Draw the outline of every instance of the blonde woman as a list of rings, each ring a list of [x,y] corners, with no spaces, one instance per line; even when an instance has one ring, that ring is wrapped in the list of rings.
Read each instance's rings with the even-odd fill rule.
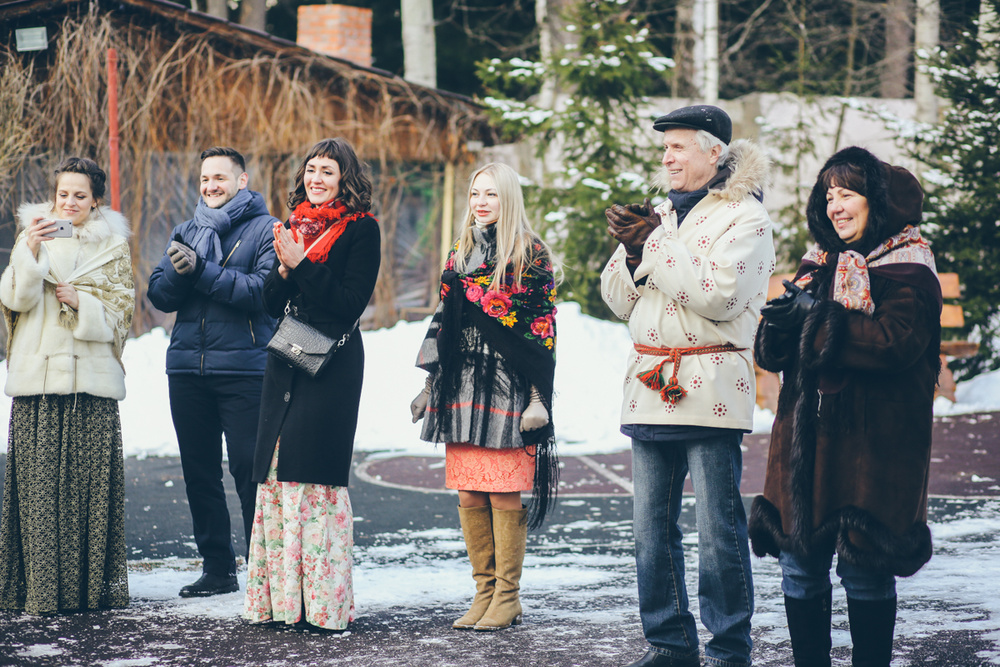
[[[452,624],[455,629],[497,630],[521,623],[522,611],[518,593],[528,527],[540,525],[551,504],[557,482],[551,407],[555,354],[555,281],[550,251],[528,224],[518,174],[505,164],[490,163],[475,172],[470,181],[468,207],[461,233],[447,260],[441,280],[441,300],[419,354],[417,365],[430,373],[424,389],[411,406],[414,422],[424,417],[421,439],[446,445],[446,487],[458,490],[460,519],[477,589],[470,611]],[[531,511],[521,503],[522,491],[533,491]]]

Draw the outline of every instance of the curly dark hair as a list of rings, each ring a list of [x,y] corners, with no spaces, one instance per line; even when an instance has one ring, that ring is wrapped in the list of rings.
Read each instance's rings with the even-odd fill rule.
[[[339,199],[343,200],[348,209],[355,212],[368,212],[371,207],[372,184],[367,165],[359,159],[350,143],[345,139],[338,137],[324,139],[316,143],[304,158],[294,177],[295,189],[289,192],[287,203],[289,208],[293,210],[306,199],[304,176],[307,163],[316,157],[326,157],[337,162],[341,172]]]
[[[87,176],[95,202],[99,202],[103,200],[106,190],[107,175],[98,165],[95,161],[87,158],[77,157],[71,157],[64,160],[54,171],[56,188],[58,191],[58,181],[61,174],[66,173],[78,173]]]

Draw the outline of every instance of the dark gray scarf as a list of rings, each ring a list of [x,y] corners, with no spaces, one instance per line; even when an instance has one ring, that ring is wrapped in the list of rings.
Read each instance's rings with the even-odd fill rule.
[[[232,199],[220,208],[214,209],[206,205],[203,198],[199,198],[194,216],[195,230],[193,238],[187,240],[188,244],[193,248],[198,256],[208,261],[218,263],[222,261],[222,253],[220,236],[229,231],[235,221],[239,221],[252,200],[252,193],[247,189],[240,189]]]

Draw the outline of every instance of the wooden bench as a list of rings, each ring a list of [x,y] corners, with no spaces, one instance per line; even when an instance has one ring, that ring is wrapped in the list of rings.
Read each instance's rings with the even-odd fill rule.
[[[978,353],[978,344],[966,341],[941,341],[941,369],[936,390],[936,395],[944,396],[954,402],[956,385],[951,371],[947,364],[948,358],[959,358],[973,356]],[[941,273],[939,277],[945,302],[941,315],[941,328],[959,328],[964,326],[964,312],[960,305],[947,301],[961,298],[961,287],[958,275],[954,273]],[[757,384],[757,405],[775,413],[780,382],[778,375],[764,371],[755,365]],[[770,277],[767,300],[775,298],[785,291],[782,280],[792,280],[794,274],[775,274]]]

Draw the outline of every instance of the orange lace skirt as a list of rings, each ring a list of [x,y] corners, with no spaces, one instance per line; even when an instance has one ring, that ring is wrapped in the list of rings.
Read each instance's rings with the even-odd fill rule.
[[[535,469],[534,448],[491,449],[465,443],[446,443],[446,487],[450,489],[496,493],[503,493],[519,491],[532,491]]]

